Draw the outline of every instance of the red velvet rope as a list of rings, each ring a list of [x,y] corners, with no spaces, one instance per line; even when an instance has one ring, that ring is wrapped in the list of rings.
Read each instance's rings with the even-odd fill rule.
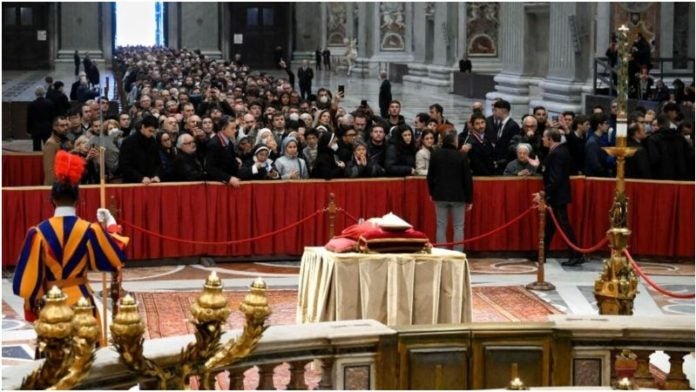
[[[521,214],[513,219],[509,222],[501,226],[486,233],[467,239],[460,241],[454,242],[438,243],[432,245],[440,247],[444,246],[464,244],[476,241],[501,231],[509,227],[515,223],[523,218],[532,211],[538,209],[535,207],[530,207]]]
[[[192,244],[197,245],[231,245],[254,241],[272,236],[298,226],[309,220],[317,215],[325,212],[325,209],[321,209],[295,223],[280,229],[258,236],[245,239],[226,241],[221,241],[217,242],[211,241],[197,241],[184,239],[163,235],[146,229],[125,221],[121,221],[124,225],[134,229],[159,238],[172,241]]]
[[[549,213],[551,217],[553,222],[561,236],[567,244],[570,247],[574,250],[581,253],[591,253],[596,251],[604,247],[608,242],[608,238],[606,237],[597,244],[589,248],[581,248],[572,243],[568,238],[560,226],[551,208],[547,207]]]
[[[633,267],[640,276],[651,286],[656,290],[661,293],[667,296],[675,298],[684,299],[691,299],[695,298],[695,293],[687,294],[680,294],[671,292],[661,287],[649,278],[634,260],[627,249],[624,249],[624,254],[628,259]]]
[[[341,212],[347,217],[352,220],[356,222],[356,223],[359,222],[359,219],[348,213],[348,212],[341,208],[336,209]]]

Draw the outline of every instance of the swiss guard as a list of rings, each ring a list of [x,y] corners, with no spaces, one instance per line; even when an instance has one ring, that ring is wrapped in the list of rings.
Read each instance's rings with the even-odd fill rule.
[[[97,210],[97,220],[101,223],[93,223],[76,216],[76,206],[79,196],[79,184],[85,168],[85,161],[80,157],[61,150],[56,156],[54,168],[56,180],[52,186],[51,201],[55,208],[54,216],[29,229],[20,253],[13,282],[13,292],[24,299],[25,320],[32,322],[38,319],[42,297],[54,286],[59,287],[67,297],[66,304],[71,307],[83,296],[90,300],[94,310],[94,317],[100,319],[87,277],[88,271],[115,272],[119,274],[125,260],[124,249],[129,239],[119,235],[120,228],[108,209],[101,208]]]

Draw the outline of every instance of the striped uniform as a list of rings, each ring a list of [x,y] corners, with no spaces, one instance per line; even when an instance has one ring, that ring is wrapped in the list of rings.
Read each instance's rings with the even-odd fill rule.
[[[67,296],[67,305],[72,306],[83,296],[89,299],[95,308],[95,316],[99,317],[87,278],[87,272],[96,270],[110,272],[118,271],[126,257],[122,250],[129,239],[113,234],[109,234],[97,223],[92,223],[74,216],[54,216],[29,229],[19,257],[13,283],[13,292],[24,299],[25,319],[32,321],[38,318],[38,302],[53,285],[59,286]]]

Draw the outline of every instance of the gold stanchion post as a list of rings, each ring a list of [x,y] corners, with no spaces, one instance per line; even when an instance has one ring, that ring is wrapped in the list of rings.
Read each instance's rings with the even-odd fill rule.
[[[537,277],[536,281],[526,285],[526,289],[533,290],[548,291],[556,289],[554,285],[545,281],[545,262],[546,258],[545,251],[545,230],[547,207],[545,200],[545,191],[539,191],[538,215],[539,213],[538,248]]]
[[[329,236],[329,240],[334,237],[335,233],[335,220],[336,216],[337,208],[335,201],[335,193],[329,193],[329,200],[328,205],[326,210],[328,215]]]

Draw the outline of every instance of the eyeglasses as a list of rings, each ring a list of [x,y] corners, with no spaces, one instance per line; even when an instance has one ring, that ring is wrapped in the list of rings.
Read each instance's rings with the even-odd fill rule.
[[[181,144],[186,145],[190,145],[194,143],[193,141],[186,141],[188,142],[184,142]]]

